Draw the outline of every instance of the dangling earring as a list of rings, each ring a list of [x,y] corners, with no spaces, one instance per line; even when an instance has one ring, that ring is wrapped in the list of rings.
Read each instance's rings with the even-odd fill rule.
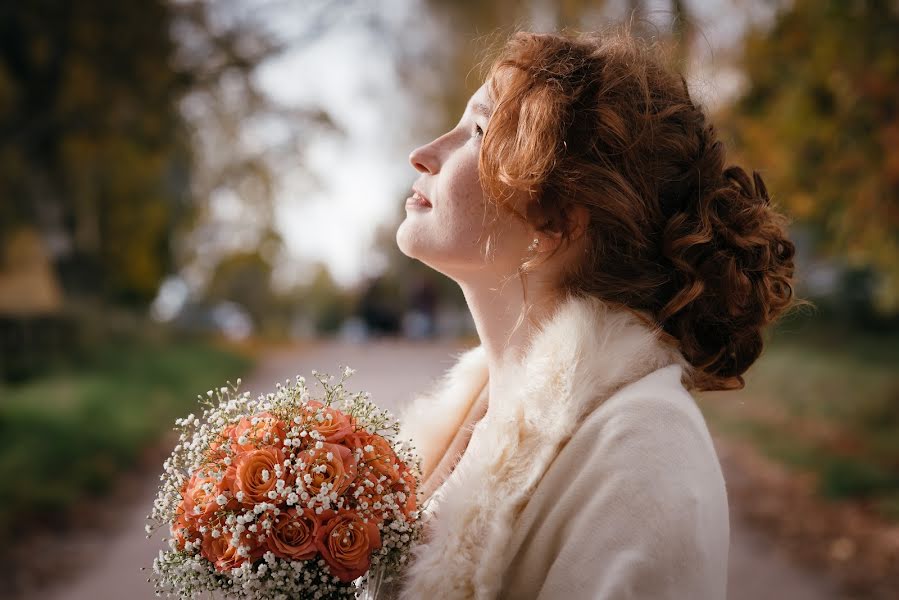
[[[528,250],[531,251],[537,250],[536,249],[539,243],[539,239],[538,238],[534,238],[533,242],[529,245]]]

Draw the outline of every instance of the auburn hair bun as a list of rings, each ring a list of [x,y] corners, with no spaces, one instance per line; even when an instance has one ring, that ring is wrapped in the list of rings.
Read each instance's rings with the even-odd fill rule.
[[[794,246],[787,236],[787,219],[772,204],[761,175],[726,163],[726,152],[704,110],[692,101],[684,77],[660,63],[658,48],[617,27],[602,33],[577,35],[516,32],[507,42],[490,68],[488,82],[494,108],[480,154],[480,178],[490,200],[507,207],[515,193],[525,193],[534,200],[526,214],[514,213],[541,229],[559,230],[566,244],[572,241],[566,216],[574,204],[585,207],[590,215],[584,258],[559,278],[562,291],[589,295],[652,315],[694,368],[689,383],[698,389],[732,389],[744,386],[742,375],[763,351],[762,331],[793,303]],[[523,265],[522,278],[547,257],[536,257]]]

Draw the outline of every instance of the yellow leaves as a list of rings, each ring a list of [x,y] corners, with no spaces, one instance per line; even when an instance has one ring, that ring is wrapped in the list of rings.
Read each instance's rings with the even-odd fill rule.
[[[802,191],[798,191],[788,196],[785,202],[791,216],[801,220],[805,220],[811,218],[815,213],[815,200],[810,193]]]
[[[878,127],[877,134],[881,145],[884,150],[884,174],[889,184],[895,187],[899,187],[899,117]]]
[[[64,112],[75,112],[99,105],[101,92],[98,74],[95,66],[86,61],[86,57],[73,56],[68,59],[61,86],[61,91],[59,95],[59,108]]]

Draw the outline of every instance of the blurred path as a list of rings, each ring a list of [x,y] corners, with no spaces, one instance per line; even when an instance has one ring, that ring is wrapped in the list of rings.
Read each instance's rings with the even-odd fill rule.
[[[433,343],[385,340],[359,345],[337,342],[324,342],[311,348],[306,344],[299,350],[277,350],[262,358],[255,373],[245,380],[241,388],[256,395],[274,389],[275,383],[294,378],[298,374],[305,375],[310,391],[322,390],[311,374],[312,369],[334,375],[337,380],[345,363],[358,371],[345,382],[350,391],[367,390],[380,406],[394,411],[416,393],[423,390],[454,362],[452,353],[465,347],[456,342]],[[144,529],[158,483],[155,474],[130,495],[140,500],[135,504],[123,506],[116,530],[84,533],[74,540],[64,540],[66,555],[76,555],[77,566],[66,565],[59,577],[54,577],[52,583],[38,582],[35,590],[25,598],[32,600],[148,600],[156,598],[151,584],[146,583],[149,573],[140,571],[140,566],[151,567],[153,559],[163,546],[157,535],[151,540],[146,539]]]
[[[465,349],[457,342],[432,343],[385,340],[360,345],[337,342],[322,342],[318,347],[273,352],[261,361],[257,370],[242,387],[254,394],[273,389],[275,383],[302,373],[313,390],[318,385],[311,376],[312,368],[339,377],[342,365],[347,364],[358,371],[346,382],[349,390],[368,390],[377,403],[395,411],[416,393],[424,390],[454,362],[453,353]],[[156,486],[156,478],[150,478],[139,497],[142,501],[130,506],[124,506],[120,527],[111,534],[95,534],[72,545],[73,551],[83,553],[83,566],[76,575],[36,590],[28,598],[45,600],[105,600],[109,599],[148,600],[155,598],[145,572],[140,571],[141,566],[150,566],[161,545],[159,541],[147,541],[144,534],[145,516],[150,509]],[[732,506],[729,600],[779,599],[800,600],[828,600],[840,598],[835,586],[820,574],[803,570],[763,536],[745,526],[737,516],[738,508]],[[722,460],[727,478],[738,476],[728,471],[727,460]]]
[[[723,445],[718,445],[718,452],[729,491],[731,534],[729,565],[728,600],[834,600],[847,598],[829,574],[815,571],[797,563],[784,548],[775,543],[762,532],[752,527],[740,517],[740,508],[731,489],[743,476],[729,460]]]

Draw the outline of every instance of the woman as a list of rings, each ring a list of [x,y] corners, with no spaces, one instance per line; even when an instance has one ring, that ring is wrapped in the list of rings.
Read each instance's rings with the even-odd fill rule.
[[[692,102],[684,78],[664,68],[644,45],[624,32],[599,36],[517,33],[509,40],[455,128],[410,154],[419,175],[396,239],[401,250],[458,282],[473,315],[481,344],[461,354],[431,392],[416,399],[403,414],[404,437],[413,439],[422,455],[425,533],[398,587],[401,598],[724,599],[730,529],[725,484],[706,424],[689,391],[742,388],[742,375],[762,352],[762,330],[792,302],[793,246],[786,236],[784,218],[771,207],[761,177],[725,163],[725,151],[702,109]]]

